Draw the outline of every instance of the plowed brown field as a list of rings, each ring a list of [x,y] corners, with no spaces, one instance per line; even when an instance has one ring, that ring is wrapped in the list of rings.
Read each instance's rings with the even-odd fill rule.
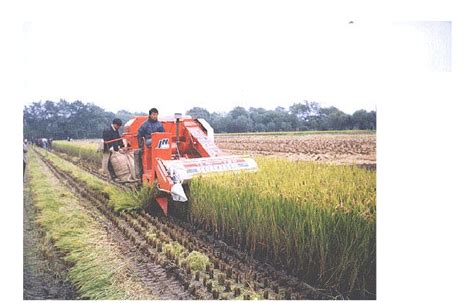
[[[376,134],[313,134],[300,136],[290,135],[217,135],[215,139],[216,144],[223,150],[233,154],[268,155],[274,155],[296,160],[312,160],[324,163],[341,164],[375,165],[376,161]]]

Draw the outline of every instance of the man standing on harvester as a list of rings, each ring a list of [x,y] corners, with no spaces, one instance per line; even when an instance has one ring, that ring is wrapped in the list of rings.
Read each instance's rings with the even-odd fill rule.
[[[110,160],[111,152],[114,151],[119,151],[119,149],[124,147],[123,142],[119,133],[119,129],[122,125],[122,121],[116,117],[108,128],[104,129],[103,134],[103,142],[104,140],[103,149],[102,170],[109,173],[110,178],[115,179],[116,177],[114,170],[109,160]]]
[[[163,125],[158,120],[158,110],[155,108],[150,108],[149,113],[148,120],[143,123],[139,128],[137,137],[140,150],[139,155],[140,176],[143,174],[143,170],[142,157],[143,151],[144,145],[143,147],[144,140],[147,148],[151,147],[151,134],[157,132],[164,132]]]
[[[140,148],[143,148],[143,138],[145,138],[145,142],[148,148],[149,147],[151,146],[151,134],[155,132],[164,132],[164,129],[162,124],[158,120],[158,110],[155,108],[151,108],[149,112],[148,120],[143,123],[139,128],[137,138],[138,136],[138,143]]]

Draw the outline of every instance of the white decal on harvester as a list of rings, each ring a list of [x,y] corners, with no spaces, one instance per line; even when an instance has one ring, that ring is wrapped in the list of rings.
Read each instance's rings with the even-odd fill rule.
[[[234,171],[257,171],[258,167],[254,159],[246,157],[241,157],[232,156],[228,157],[214,157],[194,159],[178,160],[168,160],[163,162],[168,171],[172,175],[179,175],[180,179],[184,181],[190,179],[194,176],[221,172]]]

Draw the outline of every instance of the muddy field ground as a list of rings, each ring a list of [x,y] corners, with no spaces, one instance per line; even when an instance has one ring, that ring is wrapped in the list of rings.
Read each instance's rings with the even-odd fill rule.
[[[309,135],[232,135],[216,135],[215,141],[218,146],[225,151],[234,154],[267,155],[277,156],[297,160],[311,160],[331,164],[354,164],[364,166],[375,166],[376,162],[376,134],[311,134]]]

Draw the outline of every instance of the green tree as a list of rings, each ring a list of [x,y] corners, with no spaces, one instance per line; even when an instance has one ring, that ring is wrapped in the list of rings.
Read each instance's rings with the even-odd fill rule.
[[[272,110],[250,107],[248,111],[244,107],[237,106],[227,113],[210,113],[207,109],[200,107],[194,107],[185,113],[195,118],[204,118],[209,122],[216,132],[249,132],[309,130],[333,130],[356,129],[376,129],[376,111],[357,110],[353,115],[348,115],[333,106],[324,108],[317,102],[306,101],[293,104],[288,110],[279,106]],[[48,100],[44,102],[34,102],[30,105],[24,107],[23,123],[24,127],[24,136],[30,139],[44,137],[58,139],[64,139],[68,137],[77,138],[96,138],[101,136],[103,129],[109,125],[114,118],[119,118],[125,123],[134,116],[143,116],[147,113],[132,113],[121,109],[118,113],[109,112],[91,103],[84,103],[78,100],[70,103],[65,100],[54,102]]]
[[[235,119],[231,118],[227,129],[228,132],[248,132],[253,130],[253,122],[248,116],[242,115],[240,116],[239,116]]]
[[[234,119],[236,119],[241,116],[248,117],[249,115],[249,114],[246,109],[240,106],[237,106],[229,112],[229,115]]]
[[[352,114],[353,126],[354,129],[367,130],[372,130],[376,128],[376,115],[375,111],[368,112],[365,110],[359,110],[355,112]]]
[[[199,107],[194,107],[187,111],[186,110],[186,114],[191,116],[194,118],[202,118],[209,122],[211,121],[211,114],[206,109]]]

